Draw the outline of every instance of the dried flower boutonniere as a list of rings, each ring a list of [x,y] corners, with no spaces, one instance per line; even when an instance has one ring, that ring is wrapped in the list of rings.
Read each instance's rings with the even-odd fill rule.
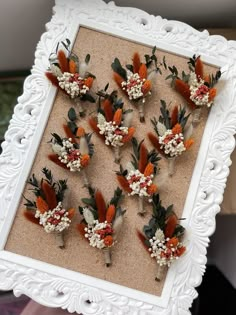
[[[71,108],[68,113],[68,116],[70,120],[67,125],[63,125],[64,130],[67,136],[63,138],[55,133],[52,134],[53,138],[50,142],[54,153],[49,155],[49,159],[58,165],[72,172],[78,172],[82,174],[85,186],[87,187],[90,185],[88,177],[86,171],[86,169],[89,164],[94,152],[94,146],[91,142],[91,134],[86,134],[84,128],[77,126],[75,122],[76,118],[75,110]]]
[[[45,232],[55,234],[56,240],[58,247],[63,248],[65,247],[64,242],[64,232],[70,225],[73,217],[75,213],[75,209],[73,208],[66,210],[63,204],[65,190],[68,188],[65,180],[54,181],[51,171],[44,167],[42,171],[45,177],[38,181],[34,174],[30,178],[27,183],[31,185],[34,189],[31,189],[36,197],[36,201],[32,201],[24,197],[26,201],[25,205],[27,210],[23,213],[27,219],[34,223],[40,224],[44,228]]]
[[[109,204],[107,206],[104,199],[102,194],[99,190],[95,191],[94,189],[90,188],[89,190],[90,194],[90,198],[83,198],[82,200],[86,206],[82,207],[79,207],[80,213],[83,215],[84,219],[78,226],[79,231],[89,242],[90,246],[103,250],[106,267],[110,266],[111,262],[111,247],[113,247],[117,241],[117,237],[119,233],[123,226],[123,216],[125,212],[118,204],[122,196],[122,190],[118,188],[115,190],[114,195]]]
[[[168,172],[171,177],[174,173],[174,167],[175,159],[191,147],[194,142],[191,137],[193,130],[192,124],[186,127],[187,122],[190,114],[186,115],[186,109],[176,106],[175,106],[171,112],[167,109],[166,102],[161,99],[161,114],[158,121],[155,117],[151,121],[154,127],[156,135],[150,132],[148,134],[149,139],[155,148],[168,160],[169,166]]]
[[[49,58],[50,66],[49,71],[46,72],[46,77],[50,80],[52,84],[59,88],[74,101],[78,106],[80,116],[84,116],[84,110],[82,106],[80,101],[88,101],[94,103],[95,101],[94,97],[91,95],[90,90],[93,84],[95,76],[88,71],[89,66],[90,56],[88,53],[84,62],[79,62],[78,56],[73,53],[69,51],[70,42],[67,38],[65,42],[61,42],[63,49],[59,49],[60,44],[59,42],[57,46],[56,52],[51,54]]]
[[[163,59],[163,63],[158,63],[157,57],[155,53],[156,51],[156,46],[152,50],[152,55],[145,55],[145,63],[141,62],[139,53],[134,53],[133,58],[133,64],[126,65],[126,69],[122,67],[122,66],[118,58],[115,58],[111,66],[114,72],[114,79],[123,92],[126,94],[130,101],[137,102],[133,104],[135,104],[138,106],[140,122],[145,122],[144,113],[144,104],[147,96],[151,94],[152,85],[151,80],[151,76],[155,73],[161,73],[161,67],[163,64],[166,69],[165,56]]]
[[[193,121],[194,123],[198,123],[200,119],[201,109],[203,107],[212,107],[217,91],[214,87],[216,83],[217,83],[221,76],[221,70],[216,71],[215,75],[204,74],[203,64],[199,55],[197,58],[195,55],[189,59],[188,65],[191,73],[187,74],[182,70],[182,76],[180,77],[177,69],[175,66],[171,67],[168,67],[171,73],[171,74],[166,77],[166,79],[170,79],[172,80],[171,84],[185,99],[190,107],[194,110]]]
[[[120,148],[132,139],[135,129],[132,125],[133,110],[124,110],[123,105],[122,99],[117,99],[117,92],[113,91],[110,95],[106,94],[98,109],[97,117],[93,118],[89,120],[90,125],[97,134],[101,136],[107,146],[111,146],[114,150],[115,162],[118,163],[120,162]]]
[[[133,147],[132,162],[128,163],[127,168],[124,170],[120,165],[120,170],[117,174],[117,179],[122,188],[127,192],[129,196],[138,195],[139,199],[139,210],[138,214],[143,215],[145,214],[144,203],[144,199],[147,198],[149,202],[151,202],[152,195],[157,192],[157,186],[153,183],[157,170],[157,163],[160,159],[157,154],[155,150],[149,152],[143,142],[138,143],[135,137],[132,140]]]
[[[155,258],[157,263],[159,267],[156,276],[156,281],[161,281],[163,276],[164,268],[165,266],[170,267],[172,263],[180,257],[186,250],[186,248],[181,241],[183,237],[185,230],[183,226],[178,223],[179,220],[173,210],[173,205],[171,205],[167,208],[163,207],[160,199],[158,194],[154,194],[152,199],[153,211],[152,217],[149,222],[149,224],[143,227],[143,231],[144,235],[138,231],[138,236],[147,250],[148,250],[152,258]]]

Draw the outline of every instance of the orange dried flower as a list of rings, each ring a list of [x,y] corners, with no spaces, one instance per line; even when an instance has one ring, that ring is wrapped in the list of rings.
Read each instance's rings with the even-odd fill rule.
[[[77,71],[77,66],[74,60],[70,59],[69,62],[69,72],[73,74],[75,74]]]
[[[171,125],[174,126],[178,123],[178,106],[176,105],[172,111],[171,118]]]
[[[146,167],[144,172],[144,176],[146,177],[151,175],[152,173],[153,175],[154,169],[154,165],[150,162],[149,162]]]
[[[24,215],[26,219],[35,224],[38,224],[39,226],[39,219],[37,218],[35,218],[35,214],[31,211],[26,210],[25,212],[24,210]]]
[[[113,237],[111,235],[107,235],[104,239],[104,242],[105,246],[110,247],[113,243]]]
[[[170,246],[176,247],[179,242],[178,238],[176,237],[172,237],[166,244],[167,247],[172,247]]]
[[[76,136],[81,137],[83,137],[85,135],[85,131],[83,127],[80,127],[77,129]]]
[[[39,211],[43,214],[45,212],[49,210],[49,207],[45,200],[40,196],[38,196],[36,200],[36,206]]]
[[[178,122],[172,129],[173,134],[177,134],[182,133],[182,127]]]
[[[178,248],[176,252],[179,258],[186,250],[186,247],[182,246],[183,247]]]
[[[130,127],[129,129],[128,127],[128,134],[124,135],[122,139],[122,142],[125,143],[129,142],[132,138],[135,132],[135,128],[134,127]]]
[[[113,119],[112,103],[111,103],[110,99],[106,98],[103,102],[104,103],[102,103],[105,115],[107,121],[112,121]]]
[[[138,52],[134,53],[133,58],[133,71],[134,73],[138,73],[139,71],[140,66],[141,62],[140,61],[140,57],[138,53],[136,53]]]
[[[108,207],[106,215],[106,221],[109,223],[111,223],[114,218],[116,210],[115,206],[112,204]]]
[[[45,198],[48,205],[49,209],[54,209],[57,205],[58,204],[56,194],[54,189],[47,181],[43,180],[42,185],[43,186],[41,186],[44,193]]]
[[[187,151],[190,147],[191,147],[194,142],[194,140],[190,138],[191,139],[186,140],[184,143],[184,145]]]
[[[129,187],[129,184],[125,177],[121,175],[117,175],[117,179],[122,188],[129,193],[133,190]]]
[[[215,88],[211,88],[209,91],[209,101],[211,101],[215,98],[217,91]]]
[[[92,77],[88,77],[87,80],[86,78],[84,84],[89,88],[91,88],[93,83],[93,79],[94,80]]]
[[[177,223],[177,218],[175,214],[173,214],[169,216],[167,220],[164,235],[165,233],[165,237],[167,237],[171,238],[175,230]]]
[[[65,54],[63,50],[60,50],[58,53],[58,59],[61,71],[64,72],[69,72],[69,66],[68,61]]]
[[[83,236],[87,233],[85,231],[86,225],[84,223],[81,223],[77,225],[77,228],[81,235]]]
[[[199,56],[196,61],[195,64],[195,71],[197,78],[201,77],[199,78],[203,79],[203,64],[200,58],[200,56]]]
[[[115,124],[119,126],[121,122],[122,118],[122,109],[120,108],[118,109],[117,109],[115,113],[113,118],[113,122],[115,122]]]
[[[151,86],[151,81],[150,80],[146,80],[143,85],[141,89],[144,96],[151,90],[152,84]]]
[[[124,80],[118,73],[114,72],[113,75],[113,77],[115,81],[118,85],[121,89],[122,87],[122,83]]]
[[[87,154],[86,154],[82,156],[80,161],[82,166],[83,167],[87,167],[89,163],[90,159],[90,156]]]
[[[147,77],[147,69],[146,65],[142,63],[139,70],[139,75],[141,79],[146,79]]]
[[[75,209],[74,208],[70,208],[69,210],[68,208],[68,218],[71,219],[72,219],[75,214]]]
[[[152,195],[157,192],[157,188],[158,189],[156,185],[154,184],[150,184],[152,185],[148,186],[147,191],[149,195]]]

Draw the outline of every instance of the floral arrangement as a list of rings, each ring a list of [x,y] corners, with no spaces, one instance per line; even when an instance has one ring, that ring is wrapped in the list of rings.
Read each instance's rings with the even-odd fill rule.
[[[168,67],[171,73],[171,74],[166,77],[166,79],[172,79],[171,85],[184,97],[188,104],[192,109],[199,109],[195,118],[193,122],[198,122],[200,118],[200,108],[205,107],[210,107],[214,104],[214,99],[217,93],[217,91],[214,87],[216,83],[217,83],[221,76],[221,72],[219,69],[214,75],[204,74],[204,68],[200,56],[196,57],[195,55],[191,58],[190,58],[188,63],[190,72],[188,75],[183,70],[180,78],[177,68],[175,66],[171,67]]]
[[[95,132],[102,138],[107,146],[111,146],[114,150],[115,160],[116,164],[120,162],[120,148],[131,140],[136,129],[132,125],[132,120],[133,114],[132,110],[124,110],[123,105],[122,99],[117,99],[117,92],[113,91],[110,95],[106,94],[98,109],[97,116],[89,120],[90,125]]]
[[[84,128],[77,126],[75,122],[77,118],[75,112],[73,108],[71,108],[68,113],[69,120],[67,125],[63,125],[64,130],[67,136],[63,138],[58,135],[59,134],[53,133],[52,136],[53,137],[50,141],[53,153],[48,155],[49,159],[55,163],[63,168],[68,170],[72,172],[78,172],[82,174],[85,186],[89,186],[90,185],[86,171],[86,169],[89,164],[94,152],[94,146],[91,142],[91,134],[86,134]]]
[[[144,113],[144,104],[147,96],[151,94],[152,85],[151,80],[151,74],[155,73],[161,73],[161,66],[164,65],[166,69],[165,57],[163,59],[163,63],[159,63],[155,54],[156,50],[156,46],[152,50],[152,56],[145,54],[145,63],[141,62],[139,53],[134,53],[132,61],[132,64],[126,65],[126,68],[122,67],[122,66],[118,58],[115,58],[111,66],[114,72],[114,79],[123,92],[126,94],[130,101],[135,101],[139,108],[139,112],[140,122],[145,122]],[[149,73],[147,69],[151,69]],[[153,63],[155,68],[153,70]]]
[[[158,155],[155,150],[149,152],[143,142],[138,143],[135,137],[132,140],[133,147],[132,162],[128,163],[127,168],[124,170],[122,166],[120,166],[120,170],[117,174],[117,179],[122,188],[127,192],[129,196],[138,195],[139,199],[139,210],[138,214],[143,215],[145,214],[144,204],[144,200],[146,197],[150,203],[152,200],[152,195],[157,192],[157,186],[153,183],[157,170],[157,163],[159,159]]]
[[[193,130],[192,123],[186,129],[186,124],[190,115],[191,114],[186,115],[186,110],[180,106],[174,106],[171,112],[167,109],[166,102],[163,100],[161,100],[161,114],[158,120],[154,117],[151,121],[154,127],[155,135],[151,131],[148,134],[149,139],[153,145],[164,157],[168,159],[169,163],[169,175],[172,176],[174,172],[174,164],[175,158],[183,154],[187,150],[191,147],[194,142],[191,137]]]
[[[25,205],[26,207],[24,214],[27,219],[34,223],[41,225],[44,229],[46,233],[51,233],[55,234],[56,239],[57,243],[60,248],[65,248],[64,243],[63,232],[69,228],[72,219],[75,213],[75,209],[73,208],[66,210],[63,204],[65,190],[67,189],[67,184],[65,180],[54,181],[51,171],[44,167],[42,171],[45,177],[38,181],[34,174],[30,178],[27,182],[33,187],[32,190],[37,199],[32,201],[24,197],[26,201]]]
[[[173,262],[179,259],[180,255],[181,257],[186,250],[186,249],[182,242],[182,238],[186,229],[178,223],[179,220],[173,210],[173,205],[171,205],[167,208],[163,207],[160,199],[158,194],[154,194],[152,200],[153,212],[152,217],[147,225],[144,226],[143,231],[144,234],[138,231],[138,236],[141,241],[150,254],[151,257],[155,259],[159,267],[156,277],[156,280],[159,281],[162,279],[163,267],[165,266],[170,267]]]
[[[59,88],[67,95],[73,100],[75,101],[79,108],[80,116],[84,116],[84,110],[81,105],[80,101],[89,101],[94,103],[95,99],[93,97],[90,92],[95,76],[88,71],[90,58],[90,56],[88,53],[84,62],[79,62],[78,56],[73,53],[69,51],[70,42],[67,38],[65,42],[61,42],[63,49],[59,49],[60,43],[57,44],[56,52],[51,54],[49,58],[50,66],[49,70],[46,73],[46,77],[50,80],[52,84]]]
[[[83,215],[84,219],[78,226],[79,231],[88,241],[91,247],[97,248],[104,251],[105,263],[107,267],[111,265],[111,248],[115,245],[117,241],[117,237],[123,225],[123,216],[125,212],[122,208],[118,205],[122,196],[122,190],[118,188],[115,190],[114,195],[109,204],[107,206],[104,199],[102,193],[98,190],[96,191],[92,188],[89,189],[90,194],[90,198],[83,198],[82,200],[85,205],[84,207],[79,207],[80,213]]]

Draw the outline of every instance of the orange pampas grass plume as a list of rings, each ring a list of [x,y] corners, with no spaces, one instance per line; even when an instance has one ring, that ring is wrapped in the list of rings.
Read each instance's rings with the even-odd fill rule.
[[[175,214],[172,214],[172,215],[168,217],[166,224],[165,231],[164,233],[166,238],[168,237],[171,238],[175,230],[177,223],[177,218]]]
[[[177,134],[182,133],[182,128],[180,124],[178,122],[172,129],[173,134]]]
[[[84,84],[89,88],[91,88],[94,80],[93,77],[89,77],[86,79],[85,80]]]
[[[70,128],[66,125],[64,123],[63,128],[65,132],[67,137],[72,139],[72,142],[76,143],[76,139]]]
[[[76,134],[77,137],[83,137],[85,135],[85,131],[83,127],[78,127]]]
[[[65,166],[67,165],[61,162],[60,161],[58,158],[59,157],[55,154],[49,154],[48,156],[49,160],[50,160],[59,166],[63,168],[68,170],[67,166]]]
[[[217,91],[215,88],[211,88],[209,91],[209,101],[211,101],[215,98]]]
[[[152,84],[151,86],[151,81],[150,80],[146,80],[141,89],[144,95],[145,95],[151,90]]]
[[[33,214],[31,211],[24,211],[24,215],[26,219],[35,224],[39,225],[39,219],[35,218],[34,212]]]
[[[122,118],[122,109],[118,108],[120,109],[117,109],[115,113],[113,118],[113,122],[115,122],[115,124],[119,126],[121,122]]]
[[[83,223],[81,223],[77,225],[77,228],[80,234],[84,237],[86,233],[84,229],[85,229],[86,225]]]
[[[112,203],[108,208],[106,214],[106,220],[108,223],[112,223],[113,219],[114,219],[115,213],[116,210],[114,205]]]
[[[148,251],[148,247],[145,242],[146,241],[146,237],[140,232],[137,230],[137,235],[144,247],[148,252],[150,255],[149,249]]]
[[[104,222],[106,219],[106,206],[103,196],[100,191],[96,191],[95,196],[96,205],[98,210],[98,216],[99,222]]]
[[[54,209],[57,205],[57,201],[55,192],[52,186],[48,184],[48,182],[44,180],[43,179],[42,185],[42,189],[44,193],[49,209]]]
[[[124,80],[118,73],[114,72],[113,75],[113,77],[115,81],[122,90],[122,85],[121,84]]]
[[[101,136],[99,132],[100,131],[98,127],[97,126],[97,122],[94,118],[90,118],[89,120],[89,124],[90,126],[93,130],[94,131],[99,135]]]
[[[157,149],[160,154],[164,155],[164,154],[160,147],[159,141],[157,136],[150,132],[148,133],[148,137],[153,146]]]
[[[138,53],[136,53],[138,52],[134,53],[133,58],[133,71],[134,73],[138,73],[140,68],[141,63],[140,61],[140,57]]]
[[[191,96],[188,84],[183,81],[179,79],[176,79],[175,82],[175,87],[178,92],[184,97],[192,109],[195,109],[196,107],[196,105],[190,100],[190,96]]]
[[[64,52],[65,51],[60,50],[58,53],[58,55],[57,55],[61,71],[64,72],[69,72],[69,66],[68,61]]]
[[[43,214],[45,212],[49,210],[49,207],[45,200],[40,196],[38,196],[36,200],[36,206],[39,211]]]
[[[74,208],[70,208],[68,211],[68,218],[71,219],[74,217],[75,213],[75,209]]]
[[[56,77],[50,72],[46,72],[45,74],[46,76],[54,86],[58,87],[58,81]]]
[[[194,140],[193,139],[189,139],[185,141],[184,144],[184,145],[187,151],[190,147],[191,147],[194,142]]]
[[[182,256],[185,251],[186,251],[186,247],[183,246],[177,249],[177,254],[180,258],[181,254]]]
[[[145,64],[141,64],[139,71],[139,75],[141,79],[146,79],[147,77],[147,68]]]
[[[138,167],[140,172],[143,173],[144,173],[144,171],[148,161],[148,153],[146,148],[144,144],[142,143],[140,148],[139,157],[139,163]]]
[[[154,184],[150,184],[152,185],[148,186],[147,190],[148,194],[152,195],[157,192],[157,188],[158,189],[156,185]]]
[[[122,142],[125,143],[129,142],[132,138],[135,132],[135,128],[134,127],[130,127],[128,130],[128,134],[127,134],[124,136],[123,137]]]
[[[199,78],[203,79],[203,64],[200,58],[200,56],[199,56],[196,61],[195,64],[195,71],[197,78],[201,77]]]
[[[129,193],[132,191],[130,187],[129,188],[129,184],[125,177],[121,175],[117,175],[117,179],[119,183],[124,190]]]
[[[175,106],[173,110],[172,109],[171,120],[171,126],[175,126],[177,124],[178,120],[178,106]]]
[[[81,159],[81,166],[83,167],[87,167],[89,163],[90,159],[89,155],[86,154],[82,156]]]
[[[70,59],[69,64],[69,71],[70,73],[75,74],[77,71],[77,66],[74,60]]]
[[[151,175],[152,173],[153,175],[154,169],[154,165],[150,162],[149,162],[146,167],[144,172],[144,176],[146,177]]]
[[[111,101],[109,99],[105,99],[102,104],[103,106],[103,108],[105,115],[107,121],[112,121],[113,119],[113,114]]]

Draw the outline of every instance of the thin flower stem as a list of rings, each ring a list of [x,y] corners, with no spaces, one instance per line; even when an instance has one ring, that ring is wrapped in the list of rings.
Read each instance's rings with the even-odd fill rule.
[[[193,126],[196,126],[200,121],[201,113],[202,109],[203,108],[199,107],[197,108],[193,111],[192,122]]]
[[[139,197],[139,210],[138,214],[142,216],[144,215],[146,211],[144,209],[144,201],[143,197]]]
[[[159,265],[158,266],[158,267],[155,280],[159,282],[163,279],[164,269],[164,267]]]
[[[143,122],[141,123],[145,122],[144,111],[144,104],[142,100],[141,100],[138,106],[138,110],[139,114],[140,122]]]
[[[87,173],[85,169],[82,169],[81,172],[83,179],[85,187],[89,187],[90,185],[89,179],[88,178]]]
[[[103,250],[105,263],[108,268],[111,264],[111,253],[110,248],[104,248]]]
[[[56,243],[59,248],[64,249],[65,247],[64,241],[64,237],[63,232],[59,232],[61,233],[55,233],[55,237]]]
[[[175,159],[177,158],[173,157],[172,158],[168,158],[168,175],[171,176],[175,173]]]
[[[120,157],[121,159],[120,152],[120,148],[121,147],[118,146],[114,147],[114,153],[115,159],[115,163],[119,164],[120,162]]]

